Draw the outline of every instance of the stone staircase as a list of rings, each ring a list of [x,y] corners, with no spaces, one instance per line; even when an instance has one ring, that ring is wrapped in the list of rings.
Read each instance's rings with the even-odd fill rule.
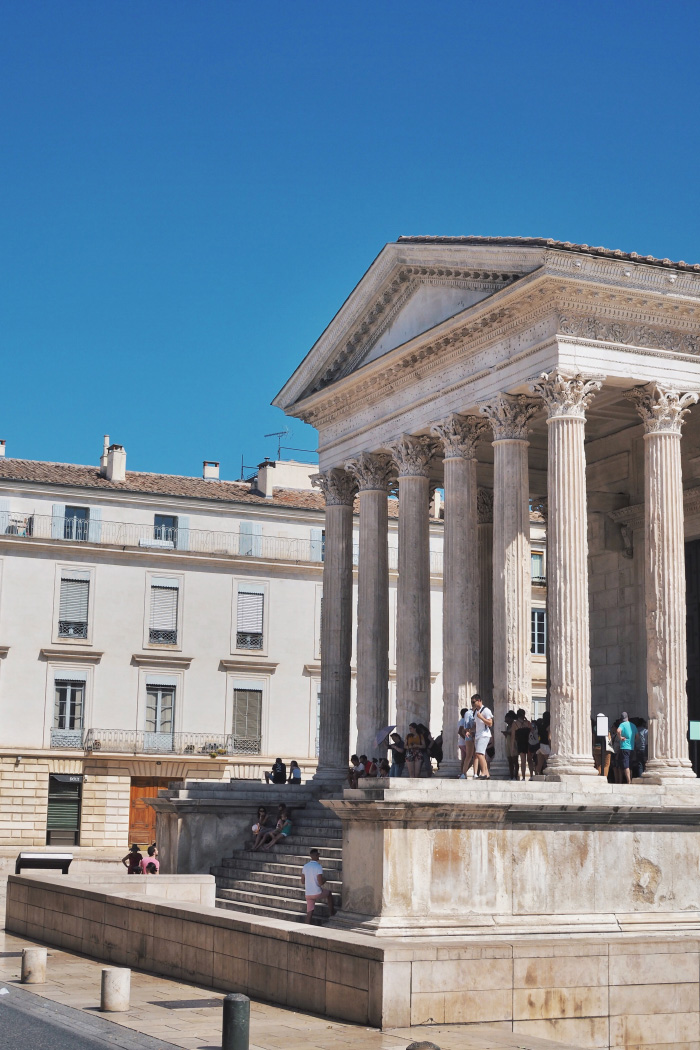
[[[342,832],[340,820],[318,801],[317,793],[303,788],[264,788],[255,790],[255,804],[264,804],[273,815],[282,800],[291,810],[293,831],[288,840],[279,842],[268,852],[252,850],[253,837],[249,832],[243,846],[210,870],[216,879],[216,906],[254,916],[278,918],[294,922],[303,922],[306,912],[304,888],[300,879],[302,866],[309,860],[309,849],[318,848],[328,887],[334,893],[336,908],[340,908],[342,884]],[[324,923],[328,921],[328,905],[317,903],[313,921]],[[254,804],[251,808],[251,817],[255,812]]]

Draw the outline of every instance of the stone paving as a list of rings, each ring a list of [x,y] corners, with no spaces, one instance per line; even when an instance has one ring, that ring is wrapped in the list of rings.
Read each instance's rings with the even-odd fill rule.
[[[79,1011],[84,1011],[186,1050],[218,1050],[221,1046],[221,1009],[217,1006],[223,995],[208,988],[132,971],[131,1010],[122,1014],[101,1014],[99,1010],[101,962],[49,947],[46,985],[25,986],[27,991]],[[348,1046],[362,1046],[363,1050],[401,1050],[414,1040],[428,1040],[447,1050],[576,1050],[570,1045],[512,1034],[509,1024],[432,1026],[384,1031],[361,1027],[254,1001],[251,1005],[251,1050],[297,1050],[303,1046],[323,1050],[347,1050]],[[19,982],[22,948],[35,943],[0,931],[0,986],[11,986]]]

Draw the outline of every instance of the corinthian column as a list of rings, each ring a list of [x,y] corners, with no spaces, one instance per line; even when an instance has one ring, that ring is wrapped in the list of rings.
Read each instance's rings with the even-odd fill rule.
[[[390,456],[365,453],[356,459],[345,464],[345,468],[358,483],[360,508],[357,623],[357,754],[378,755],[374,742],[377,731],[388,724],[389,632],[388,510],[387,503],[388,482],[393,470]]]
[[[312,483],[323,491],[326,504],[324,568],[323,573],[323,610],[321,632],[321,699],[318,767],[314,779],[329,781],[346,780],[349,759],[349,730],[351,697],[352,597],[353,505],[356,488],[354,480],[342,469],[334,468],[326,473],[313,476]]]
[[[531,604],[528,454],[528,422],[538,409],[538,403],[522,395],[503,394],[479,406],[491,423],[494,437],[493,578],[493,738],[496,754],[491,770],[492,775],[509,776],[502,730],[507,709],[530,708],[531,670],[530,663],[531,633],[530,612]]]
[[[397,613],[397,724],[401,732],[405,732],[410,722],[415,721],[429,725],[430,715],[430,564],[429,541],[429,466],[434,446],[430,438],[404,435],[389,447],[399,475],[399,535]]]
[[[688,722],[686,687],[687,672],[684,525],[680,440],[683,417],[698,399],[698,393],[681,393],[651,384],[630,391],[625,395],[635,403],[645,425],[645,588],[647,655],[647,688],[650,723],[650,756],[645,775],[651,779],[695,778],[688,754],[687,732]]]
[[[586,467],[584,447],[585,415],[589,402],[602,385],[602,377],[566,376],[554,371],[542,375],[532,388],[544,401],[548,414],[547,584],[549,684],[552,753],[547,764],[547,775],[596,775],[591,752],[591,689],[589,629]]]
[[[491,698],[493,691],[493,490],[479,488],[477,497],[478,540],[479,546],[478,558],[480,587],[479,592],[479,662],[478,691],[485,697]]]
[[[469,707],[469,698],[478,690],[479,670],[479,593],[477,518],[476,443],[487,426],[484,420],[471,416],[451,415],[445,422],[432,427],[432,432],[441,441],[444,455],[444,491],[445,495],[443,595],[443,732],[446,736],[445,755],[440,772],[444,775],[457,775],[459,771],[456,740],[456,730],[460,708]]]

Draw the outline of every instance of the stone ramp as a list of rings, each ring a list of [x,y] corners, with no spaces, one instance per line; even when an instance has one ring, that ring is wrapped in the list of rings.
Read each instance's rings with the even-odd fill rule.
[[[304,921],[306,912],[304,888],[300,880],[302,866],[309,860],[309,849],[318,848],[328,885],[336,899],[336,907],[340,906],[342,886],[342,829],[340,820],[314,798],[303,798],[303,808],[293,805],[299,798],[286,793],[284,800],[292,812],[293,832],[288,841],[278,843],[268,852],[252,850],[253,839],[250,835],[242,847],[234,851],[210,872],[216,877],[216,906],[258,917],[275,918],[296,922]],[[316,904],[314,922],[323,923],[328,921],[328,905]]]

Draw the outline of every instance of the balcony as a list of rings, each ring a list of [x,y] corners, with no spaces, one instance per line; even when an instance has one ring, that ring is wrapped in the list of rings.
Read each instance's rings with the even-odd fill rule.
[[[108,753],[201,756],[256,755],[261,753],[261,738],[243,738],[225,734],[183,733],[160,733],[111,729],[90,729],[85,732],[82,747],[93,754],[100,752]],[[52,734],[51,747],[72,746],[55,742]]]
[[[0,527],[3,538],[50,540],[68,543],[93,544],[125,548],[150,549],[160,552],[190,552],[218,557],[239,557],[291,563],[322,563],[322,547],[318,540],[265,535],[252,537],[250,533],[224,532],[190,529],[172,529],[161,526],[100,520],[86,521],[58,516],[34,514],[22,517],[12,513],[4,528]],[[441,575],[443,570],[442,552],[430,551],[430,571],[432,575]],[[398,548],[391,545],[388,550],[389,568],[395,571],[398,567]],[[353,544],[353,564],[357,566],[359,559],[359,544]]]
[[[532,586],[541,587],[546,587],[546,576],[532,576],[531,579]]]

